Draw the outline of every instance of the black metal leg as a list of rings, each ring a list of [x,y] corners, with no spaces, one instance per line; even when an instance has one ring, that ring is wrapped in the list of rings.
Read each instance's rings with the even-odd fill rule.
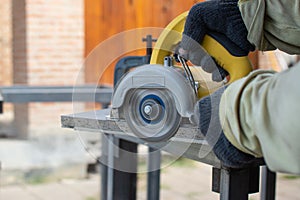
[[[148,167],[148,173],[147,192],[147,200],[159,200],[160,198],[160,170],[161,158],[161,154],[160,150],[152,149],[154,148],[149,147]]]
[[[137,144],[125,140],[119,139],[111,135],[104,134],[102,141],[102,149],[101,164],[102,168],[101,173],[101,200],[118,200],[120,199],[125,200],[136,200],[137,178]]]
[[[212,191],[215,192],[220,193],[220,186],[221,174],[221,170],[222,169],[213,167],[212,174]]]
[[[107,182],[108,178],[107,180],[108,167],[107,165],[108,147],[108,135],[104,134],[102,136],[101,144],[102,142],[101,148],[101,152],[102,154],[100,158],[100,162],[101,187],[101,195],[100,193],[101,200],[107,200],[107,186],[108,186]]]
[[[100,170],[101,176],[101,192],[100,196],[101,198],[99,199],[106,200],[107,198],[107,173],[108,167],[105,165],[101,163],[100,162],[101,172]]]
[[[221,178],[220,183],[221,181],[220,188],[220,200],[247,200],[248,198],[248,194],[249,180],[248,171],[243,169],[241,170],[221,169]]]
[[[251,193],[258,192],[259,178],[259,170],[258,166],[253,168],[237,169],[220,169],[220,186],[219,184],[220,192],[220,199],[223,200],[247,200],[248,198],[248,194]],[[214,172],[217,174],[219,173]],[[217,188],[219,187],[214,187]]]
[[[114,175],[115,167],[114,163],[115,157],[115,137],[112,135],[107,135],[108,139],[108,151],[107,162],[108,166],[107,171],[107,200],[113,200],[114,198],[114,190],[115,186],[114,179]]]
[[[3,112],[3,101],[1,99],[1,93],[0,96],[0,114],[4,113]]]
[[[261,186],[261,200],[275,200],[276,184],[276,173],[272,172],[265,166],[263,166],[262,169]]]
[[[114,182],[113,177],[114,179],[114,166],[115,154],[114,150],[115,144],[115,139],[114,135],[104,134],[102,138],[102,147],[101,166],[101,199],[104,200],[113,200],[113,196],[114,196],[113,192],[114,186]]]
[[[137,144],[132,142],[127,141],[122,139],[118,139],[117,145],[115,145],[119,147],[118,154],[115,159],[114,162],[113,187],[113,199],[116,200],[136,200],[137,182]]]

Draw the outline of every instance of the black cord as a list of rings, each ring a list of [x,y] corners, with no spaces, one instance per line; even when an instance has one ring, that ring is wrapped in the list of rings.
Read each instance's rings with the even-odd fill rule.
[[[189,67],[186,62],[184,58],[183,58],[179,55],[177,55],[177,58],[183,67],[188,80],[189,80],[190,83],[196,95],[197,95],[197,90],[194,78],[191,72]]]

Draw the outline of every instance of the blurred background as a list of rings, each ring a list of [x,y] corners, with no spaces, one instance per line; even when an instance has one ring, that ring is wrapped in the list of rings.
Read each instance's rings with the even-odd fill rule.
[[[0,88],[19,85],[26,86],[72,86],[76,81],[85,84],[102,82],[101,84],[112,85],[114,62],[106,69],[100,81],[97,75],[100,70],[98,66],[85,68],[83,73],[78,74],[82,67],[84,60],[99,43],[120,32],[136,28],[151,27],[164,27],[173,19],[199,1],[192,0],[44,0],[1,0],[0,9]],[[100,154],[100,135],[81,132],[81,139],[74,131],[60,128],[60,115],[73,113],[72,103],[52,102],[45,103],[4,103],[3,112],[0,116],[0,160],[1,164],[0,179],[0,199],[64,199],[68,198],[88,200],[99,199],[100,189],[100,180],[98,166],[96,159]],[[210,167],[190,160],[181,159],[172,166],[163,170],[162,177],[162,199],[218,199],[218,195],[211,192],[210,183],[211,176]],[[273,69],[279,71],[285,69],[291,63],[296,61],[297,57],[287,55],[278,51],[272,52],[257,52],[251,53],[250,57],[255,68]],[[299,191],[300,187],[299,177],[283,175],[279,175],[277,189],[278,199],[300,199]],[[145,199],[146,181],[145,175],[141,174],[139,184],[139,199]],[[83,146],[82,142],[88,144],[87,148],[94,153],[93,157]],[[92,108],[87,104],[82,104],[85,109]],[[144,54],[144,52],[138,51],[133,54]],[[179,191],[183,187],[187,191]],[[253,199],[259,198],[254,195]]]

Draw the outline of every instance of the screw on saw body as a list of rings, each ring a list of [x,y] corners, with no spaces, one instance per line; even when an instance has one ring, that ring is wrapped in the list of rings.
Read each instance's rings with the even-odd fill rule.
[[[177,55],[177,58],[183,67],[187,78],[189,81],[196,95],[197,95],[198,84],[196,84],[193,76],[188,65],[187,64],[184,58],[183,58],[179,55]]]
[[[145,114],[150,115],[152,112],[152,106],[148,105],[147,104],[144,108],[144,110]]]
[[[164,59],[164,66],[167,67],[172,67],[173,65],[173,57],[171,56],[166,56]]]

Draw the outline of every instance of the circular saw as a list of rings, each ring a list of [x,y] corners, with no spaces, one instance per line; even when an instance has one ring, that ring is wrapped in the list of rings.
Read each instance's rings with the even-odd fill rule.
[[[112,105],[111,118],[125,121],[132,132],[139,138],[148,142],[155,142],[166,141],[175,135],[183,120],[192,122],[192,118],[194,113],[194,107],[198,99],[209,94],[218,88],[219,85],[215,87],[208,87],[204,77],[199,71],[200,67],[191,66],[184,59],[179,56],[174,55],[174,48],[180,41],[185,22],[187,15],[187,11],[173,20],[164,30],[159,37],[153,50],[151,57],[150,64],[137,67],[126,74],[120,79],[115,87],[112,100]],[[237,51],[227,50],[235,48],[227,48],[226,45],[231,44],[226,39],[217,34],[212,33],[205,36],[201,45],[206,53],[213,59],[219,63],[228,73],[226,84],[228,84],[247,75],[253,69],[247,55],[238,55]],[[174,59],[180,62],[175,64]]]
[[[134,134],[144,140],[152,142],[159,141],[165,141],[172,137],[176,132],[180,125],[182,118],[189,118],[193,113],[194,105],[197,99],[194,90],[187,79],[182,74],[174,68],[151,64],[139,67],[126,75],[120,80],[114,91],[112,103],[112,108],[113,118],[124,119]]]

